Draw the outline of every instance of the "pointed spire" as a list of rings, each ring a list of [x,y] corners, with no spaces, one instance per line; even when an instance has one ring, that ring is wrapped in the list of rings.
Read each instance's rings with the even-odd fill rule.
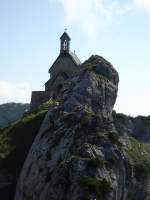
[[[61,39],[65,38],[69,40],[70,42],[71,39],[67,32],[65,30],[64,32],[60,38]]]

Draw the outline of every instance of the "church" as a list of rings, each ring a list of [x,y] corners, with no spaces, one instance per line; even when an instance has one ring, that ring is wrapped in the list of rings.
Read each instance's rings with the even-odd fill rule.
[[[30,110],[33,111],[37,110],[39,106],[43,103],[47,101],[51,98],[55,98],[54,99],[58,96],[60,91],[63,86],[64,82],[76,72],[80,69],[81,63],[79,59],[75,53],[70,51],[70,45],[71,39],[67,32],[65,31],[60,38],[60,51],[59,55],[50,68],[48,72],[49,72],[50,76],[49,80],[45,83],[45,91],[32,91],[31,101],[30,106]]]

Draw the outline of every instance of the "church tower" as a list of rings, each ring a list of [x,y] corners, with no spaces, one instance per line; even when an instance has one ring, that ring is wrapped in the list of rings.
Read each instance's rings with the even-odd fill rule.
[[[67,53],[65,52],[69,53],[70,49],[70,44],[71,38],[69,36],[65,31],[62,36],[60,38],[60,53]]]

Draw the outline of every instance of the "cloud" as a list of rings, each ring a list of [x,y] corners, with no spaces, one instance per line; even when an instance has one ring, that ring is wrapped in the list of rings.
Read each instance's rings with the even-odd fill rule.
[[[23,103],[30,102],[31,90],[30,85],[27,83],[14,83],[2,80],[0,80],[0,104],[10,102],[21,102]]]
[[[52,3],[58,3],[62,6],[64,13],[64,18],[65,24],[69,25],[76,25],[80,27],[83,33],[85,33],[88,37],[92,39],[96,38],[97,35],[99,30],[111,22],[114,18],[119,16],[122,15],[130,10],[130,4],[126,3],[120,3],[120,1],[116,0],[65,0],[48,0]]]
[[[144,10],[150,11],[150,0],[133,0],[136,6],[138,6],[139,8],[146,9]]]
[[[119,20],[121,16],[130,13],[136,13],[137,8],[138,9],[150,11],[150,0],[127,0],[123,1],[117,0],[49,0],[49,2],[55,4],[59,4],[63,10],[64,14],[63,23],[63,25],[66,25],[68,27],[74,26],[78,26],[84,35],[85,35],[92,39],[96,39],[97,36],[100,30],[108,25],[113,23],[114,21]]]

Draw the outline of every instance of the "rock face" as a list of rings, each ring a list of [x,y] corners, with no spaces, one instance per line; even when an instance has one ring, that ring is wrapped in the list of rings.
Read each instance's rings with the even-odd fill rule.
[[[87,107],[94,113],[99,115],[102,119],[106,119],[108,121],[111,117],[112,110],[117,97],[118,85],[119,79],[117,71],[113,68],[113,66],[101,57],[95,56],[96,57],[92,56],[88,60],[84,62],[82,66],[82,70],[69,81],[67,82],[67,86],[63,92],[63,97],[64,101],[63,102],[64,110],[68,112],[72,111],[76,107],[82,108],[83,110],[86,106]]]
[[[100,56],[91,56],[82,66],[81,71],[77,73],[67,82],[65,86],[60,92],[57,104],[50,108],[37,135],[22,169],[16,190],[15,200],[100,200],[104,199],[111,200],[150,200],[150,148],[149,144],[142,143],[131,137],[134,134],[129,134],[126,130],[123,122],[118,123],[122,116],[117,116],[112,110],[117,96],[119,78],[117,72],[110,63]],[[134,129],[131,124],[130,128],[132,133]]]

